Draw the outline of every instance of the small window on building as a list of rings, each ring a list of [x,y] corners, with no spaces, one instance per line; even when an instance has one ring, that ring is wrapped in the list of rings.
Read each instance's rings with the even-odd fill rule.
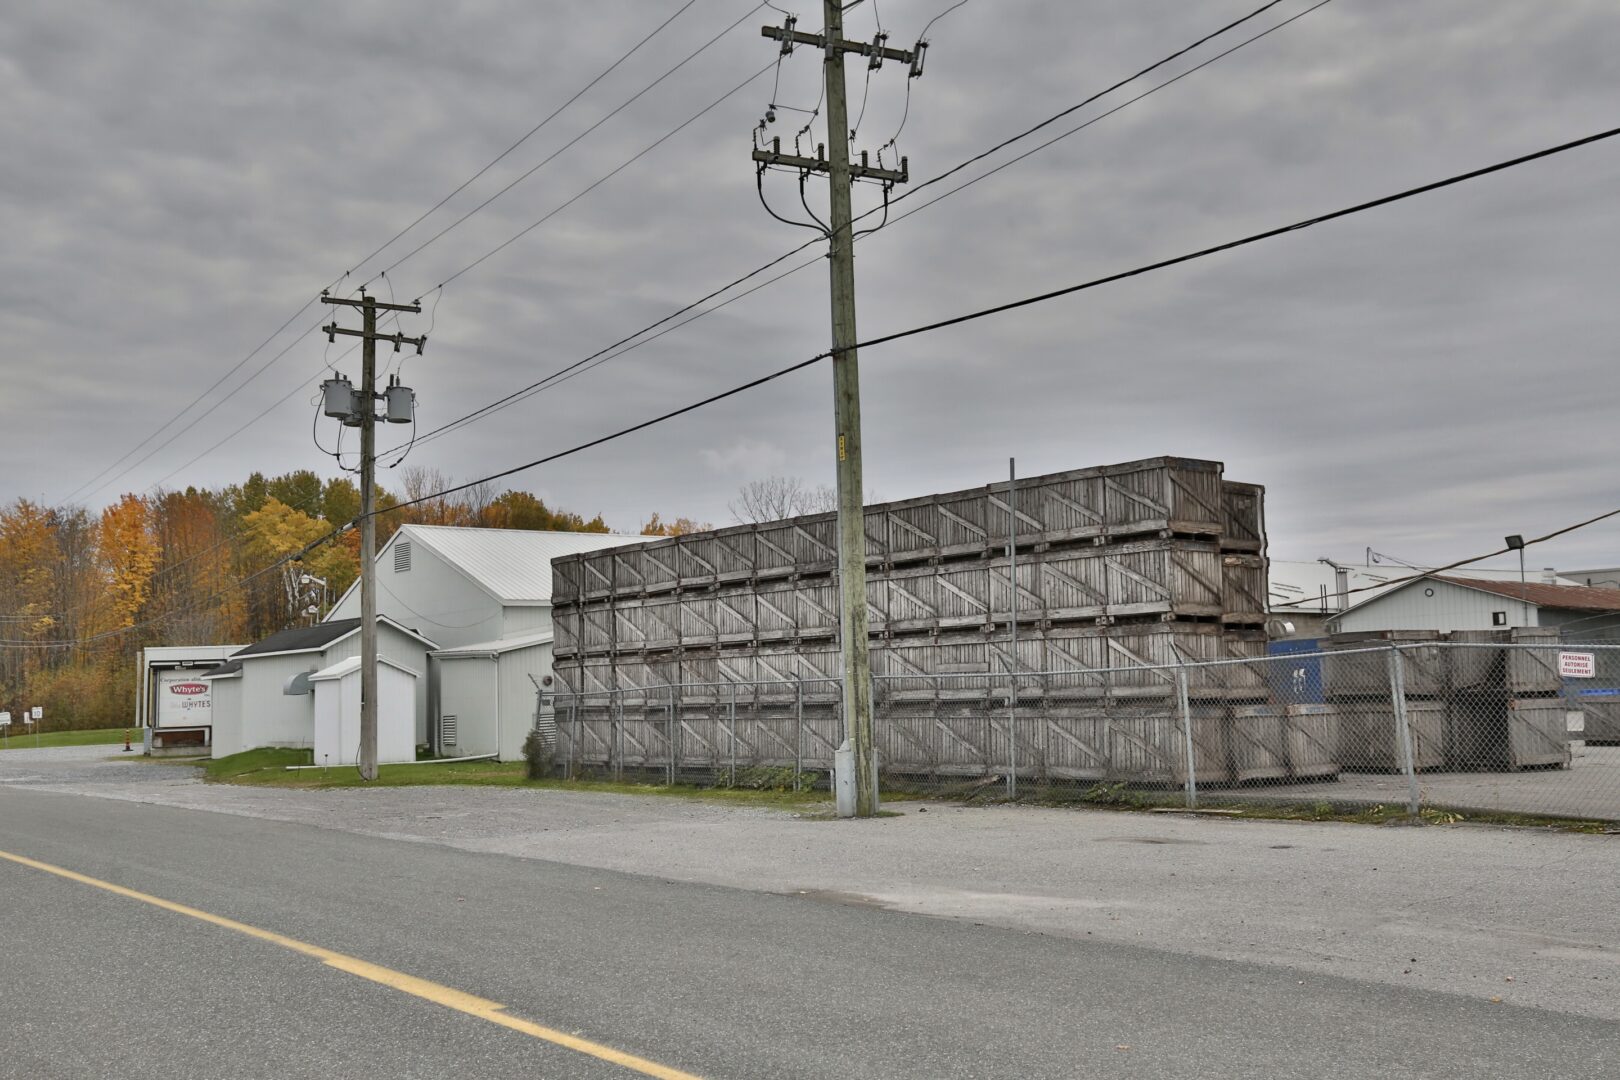
[[[1507,612],[1503,611],[1492,612],[1492,626],[1504,626],[1508,625],[1508,621]]]
[[[394,573],[408,572],[411,568],[411,545],[409,540],[402,540],[395,545],[394,554]]]

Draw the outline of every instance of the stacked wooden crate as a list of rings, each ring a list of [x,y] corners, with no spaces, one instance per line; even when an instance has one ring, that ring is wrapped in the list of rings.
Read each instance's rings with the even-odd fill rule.
[[[1561,678],[1558,669],[1560,633],[1557,627],[1523,627],[1501,630],[1452,632],[1447,639],[1462,646],[1448,650],[1451,660],[1448,705],[1447,768],[1454,770],[1495,771],[1540,766],[1568,766],[1570,758]],[[1518,648],[1489,648],[1491,644],[1529,646]]]
[[[1383,631],[1335,635],[1324,644],[1323,680],[1328,702],[1338,713],[1340,728],[1339,753],[1345,767],[1379,771],[1399,771],[1404,767],[1391,692],[1388,645],[1400,645],[1407,718],[1416,770],[1493,771],[1569,764],[1569,754],[1557,658],[1558,630],[1550,627],[1487,631]],[[1532,648],[1488,648],[1490,644],[1536,646]]]
[[[1056,726],[1032,738],[1051,760],[1019,744],[1021,759],[1071,775],[1174,780],[1184,755],[1173,668],[1184,661],[1262,658],[1267,595],[1263,487],[1225,481],[1219,462],[1161,458],[1020,480],[1012,507],[1005,483],[867,507],[868,622],[879,711],[909,708],[907,723],[987,715],[987,704],[1010,694],[1008,671],[1074,673],[1019,680],[1020,707]],[[740,699],[761,704],[801,691],[812,706],[837,701],[839,619],[835,515],[823,514],[694,534],[555,559],[552,567],[555,670],[561,692],[638,694],[678,684],[682,710]],[[1264,701],[1265,685],[1257,668],[1231,665],[1188,670],[1189,694],[1208,732],[1210,770],[1227,775],[1230,707]],[[887,764],[897,768],[910,746],[933,745],[913,738],[891,746]],[[919,764],[943,767],[952,754],[918,751]],[[1016,572],[1008,555],[1009,527],[1016,516]],[[985,726],[978,737],[987,750],[994,733]]]

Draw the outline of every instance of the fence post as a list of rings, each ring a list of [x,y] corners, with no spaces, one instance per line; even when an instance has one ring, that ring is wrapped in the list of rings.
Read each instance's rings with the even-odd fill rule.
[[[736,684],[732,683],[730,687],[728,706],[729,761],[729,787],[736,787],[736,752],[737,748],[736,727]]]
[[[1175,672],[1175,682],[1178,706],[1184,736],[1185,770],[1184,786],[1187,808],[1197,809],[1196,759],[1188,677],[1185,665],[1179,665]]]
[[[610,761],[615,780],[622,780],[624,748],[624,709],[622,695],[614,691],[612,710],[610,714],[613,718],[613,728],[609,750]]]
[[[1015,655],[1010,658],[1008,671],[1009,679],[1008,714],[1007,718],[1009,743],[1008,754],[1008,770],[1007,793],[1009,800],[1017,800],[1017,756],[1016,733],[1018,691],[1018,678],[1016,669],[1017,659]],[[1013,642],[1016,649],[1016,635]],[[1016,593],[1016,581],[1013,587]]]
[[[674,684],[666,684],[667,725],[666,730],[667,786],[673,787],[675,783],[675,744],[676,722],[675,693]]]
[[[803,723],[803,675],[795,675],[795,744],[793,790],[799,792],[801,785],[801,778],[803,771],[802,753]]]
[[[1387,658],[1397,742],[1399,746],[1402,769],[1408,784],[1408,813],[1415,820],[1420,814],[1420,794],[1415,769],[1415,755],[1407,708],[1403,660],[1398,646],[1391,646]]]

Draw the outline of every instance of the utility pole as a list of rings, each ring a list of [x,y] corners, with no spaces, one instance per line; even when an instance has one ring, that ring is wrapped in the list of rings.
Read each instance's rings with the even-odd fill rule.
[[[380,396],[376,391],[376,341],[393,341],[396,350],[409,343],[421,354],[426,337],[407,338],[401,334],[380,334],[377,329],[378,310],[420,313],[420,304],[404,305],[380,302],[363,292],[359,300],[322,296],[323,303],[360,308],[364,327],[359,331],[338,327],[334,322],[323,328],[332,342],[339,335],[361,337],[363,362],[360,391],[351,393],[345,426],[359,426],[361,437],[360,483],[361,669],[361,709],[359,775],[368,782],[377,778],[378,712],[378,654],[375,555],[375,450],[376,402]],[[334,415],[328,394],[327,415]],[[389,419],[394,419],[391,399]]]
[[[828,146],[814,158],[783,153],[777,137],[769,149],[756,148],[752,155],[760,170],[780,166],[800,172],[801,179],[815,173],[828,175],[830,187],[828,224],[835,420],[841,639],[845,727],[855,758],[856,817],[876,816],[878,804],[872,721],[872,696],[868,628],[861,431],[854,274],[851,184],[856,179],[878,180],[887,188],[909,180],[905,158],[899,171],[869,166],[864,151],[858,166],[851,163],[844,62],[846,52],[866,56],[872,70],[888,59],[910,65],[911,78],[920,75],[924,44],[910,50],[889,49],[881,32],[869,43],[843,39],[843,0],[824,0],[824,32],[818,35],[796,31],[791,15],[782,27],[763,26],[762,35],[780,41],[785,55],[798,43],[823,49],[828,110]]]

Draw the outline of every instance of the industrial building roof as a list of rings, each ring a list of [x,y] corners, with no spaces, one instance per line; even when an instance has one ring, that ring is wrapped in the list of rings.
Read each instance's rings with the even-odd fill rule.
[[[554,557],[649,541],[656,538],[618,534],[493,529],[413,524],[402,526],[391,545],[403,536],[423,545],[463,572],[503,604],[550,604],[552,594],[551,561]]]
[[[1536,605],[1540,607],[1602,611],[1620,611],[1620,589],[1497,580],[1489,580],[1439,575],[1440,580]]]

